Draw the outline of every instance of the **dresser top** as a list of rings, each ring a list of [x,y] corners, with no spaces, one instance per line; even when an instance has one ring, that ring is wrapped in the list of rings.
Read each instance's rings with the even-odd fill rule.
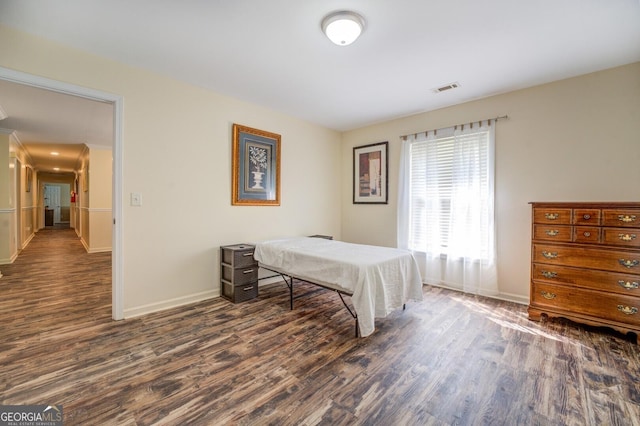
[[[532,206],[537,207],[549,207],[554,208],[561,207],[594,208],[640,208],[640,202],[630,202],[626,201],[624,202],[529,202]]]

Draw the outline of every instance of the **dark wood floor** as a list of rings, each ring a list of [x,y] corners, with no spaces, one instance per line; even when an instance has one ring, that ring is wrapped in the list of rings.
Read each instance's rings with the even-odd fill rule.
[[[299,425],[640,425],[640,358],[638,346],[622,336],[561,321],[537,323],[528,321],[525,306],[466,295],[426,286],[423,300],[376,322],[377,331],[369,338],[353,338],[353,321],[335,294],[310,285],[298,285],[295,311],[289,311],[286,286],[277,284],[261,288],[259,298],[236,306],[221,298],[119,322],[111,321],[110,254],[86,254],[72,230],[41,230],[13,265],[3,265],[0,281],[0,404],[63,404],[65,424],[120,425],[178,424]]]

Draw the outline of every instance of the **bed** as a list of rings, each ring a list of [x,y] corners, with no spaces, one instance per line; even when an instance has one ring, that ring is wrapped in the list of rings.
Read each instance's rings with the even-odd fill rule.
[[[410,300],[422,300],[422,283],[417,263],[409,251],[392,248],[355,244],[320,238],[306,237],[297,237],[257,242],[253,256],[262,268],[281,274],[290,287],[291,309],[293,309],[293,278],[298,279],[336,291],[349,311],[356,320],[356,334],[364,337],[372,334],[375,328],[375,318],[381,318],[402,307]],[[351,311],[341,295],[349,295],[355,312]]]

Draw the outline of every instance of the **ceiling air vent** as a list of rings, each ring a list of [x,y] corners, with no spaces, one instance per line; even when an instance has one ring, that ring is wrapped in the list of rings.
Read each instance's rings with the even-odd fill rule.
[[[433,89],[434,94],[435,93],[439,93],[457,88],[461,85],[457,82],[454,82],[449,84]]]

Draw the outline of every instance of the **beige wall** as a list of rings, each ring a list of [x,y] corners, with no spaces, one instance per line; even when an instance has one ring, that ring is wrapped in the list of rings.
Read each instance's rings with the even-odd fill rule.
[[[84,193],[89,205],[87,212],[87,223],[89,240],[85,242],[88,251],[92,253],[96,252],[111,251],[112,245],[112,210],[111,206],[112,202],[112,150],[101,147],[90,146],[89,151],[88,174],[89,174],[88,183],[89,191]]]
[[[219,295],[219,246],[280,236],[322,233],[340,237],[341,209],[340,134],[259,106],[236,100],[151,73],[87,54],[0,26],[0,66],[119,95],[124,98],[123,179],[123,264],[125,317]],[[231,130],[232,122],[282,134],[282,198],[280,207],[259,207],[231,206]],[[142,207],[130,207],[129,198],[132,191],[142,195]]]
[[[352,168],[352,147],[387,140],[390,144],[389,164],[390,184],[390,203],[382,206],[352,205],[351,178],[343,180],[342,236],[347,241],[396,246],[396,216],[400,144],[398,136],[508,114],[509,120],[499,120],[496,129],[496,208],[499,286],[502,296],[516,300],[528,299],[529,290],[530,234],[530,201],[640,201],[640,62],[626,66],[488,98],[351,131],[343,134],[342,164],[343,176],[350,176]]]
[[[15,163],[10,157],[10,133],[0,132],[0,165],[2,165],[2,169],[6,171],[6,179],[0,182],[0,263],[10,263],[16,254],[15,230],[16,210],[14,196],[11,186],[11,174],[15,173],[11,167],[11,163]]]
[[[17,256],[19,251],[26,246],[33,236],[36,228],[37,209],[35,202],[38,190],[36,172],[32,172],[32,189],[27,193],[26,186],[27,167],[30,166],[30,159],[17,138],[15,132],[9,129],[0,129],[0,163],[5,164],[7,172],[0,181],[0,264],[12,263]]]

